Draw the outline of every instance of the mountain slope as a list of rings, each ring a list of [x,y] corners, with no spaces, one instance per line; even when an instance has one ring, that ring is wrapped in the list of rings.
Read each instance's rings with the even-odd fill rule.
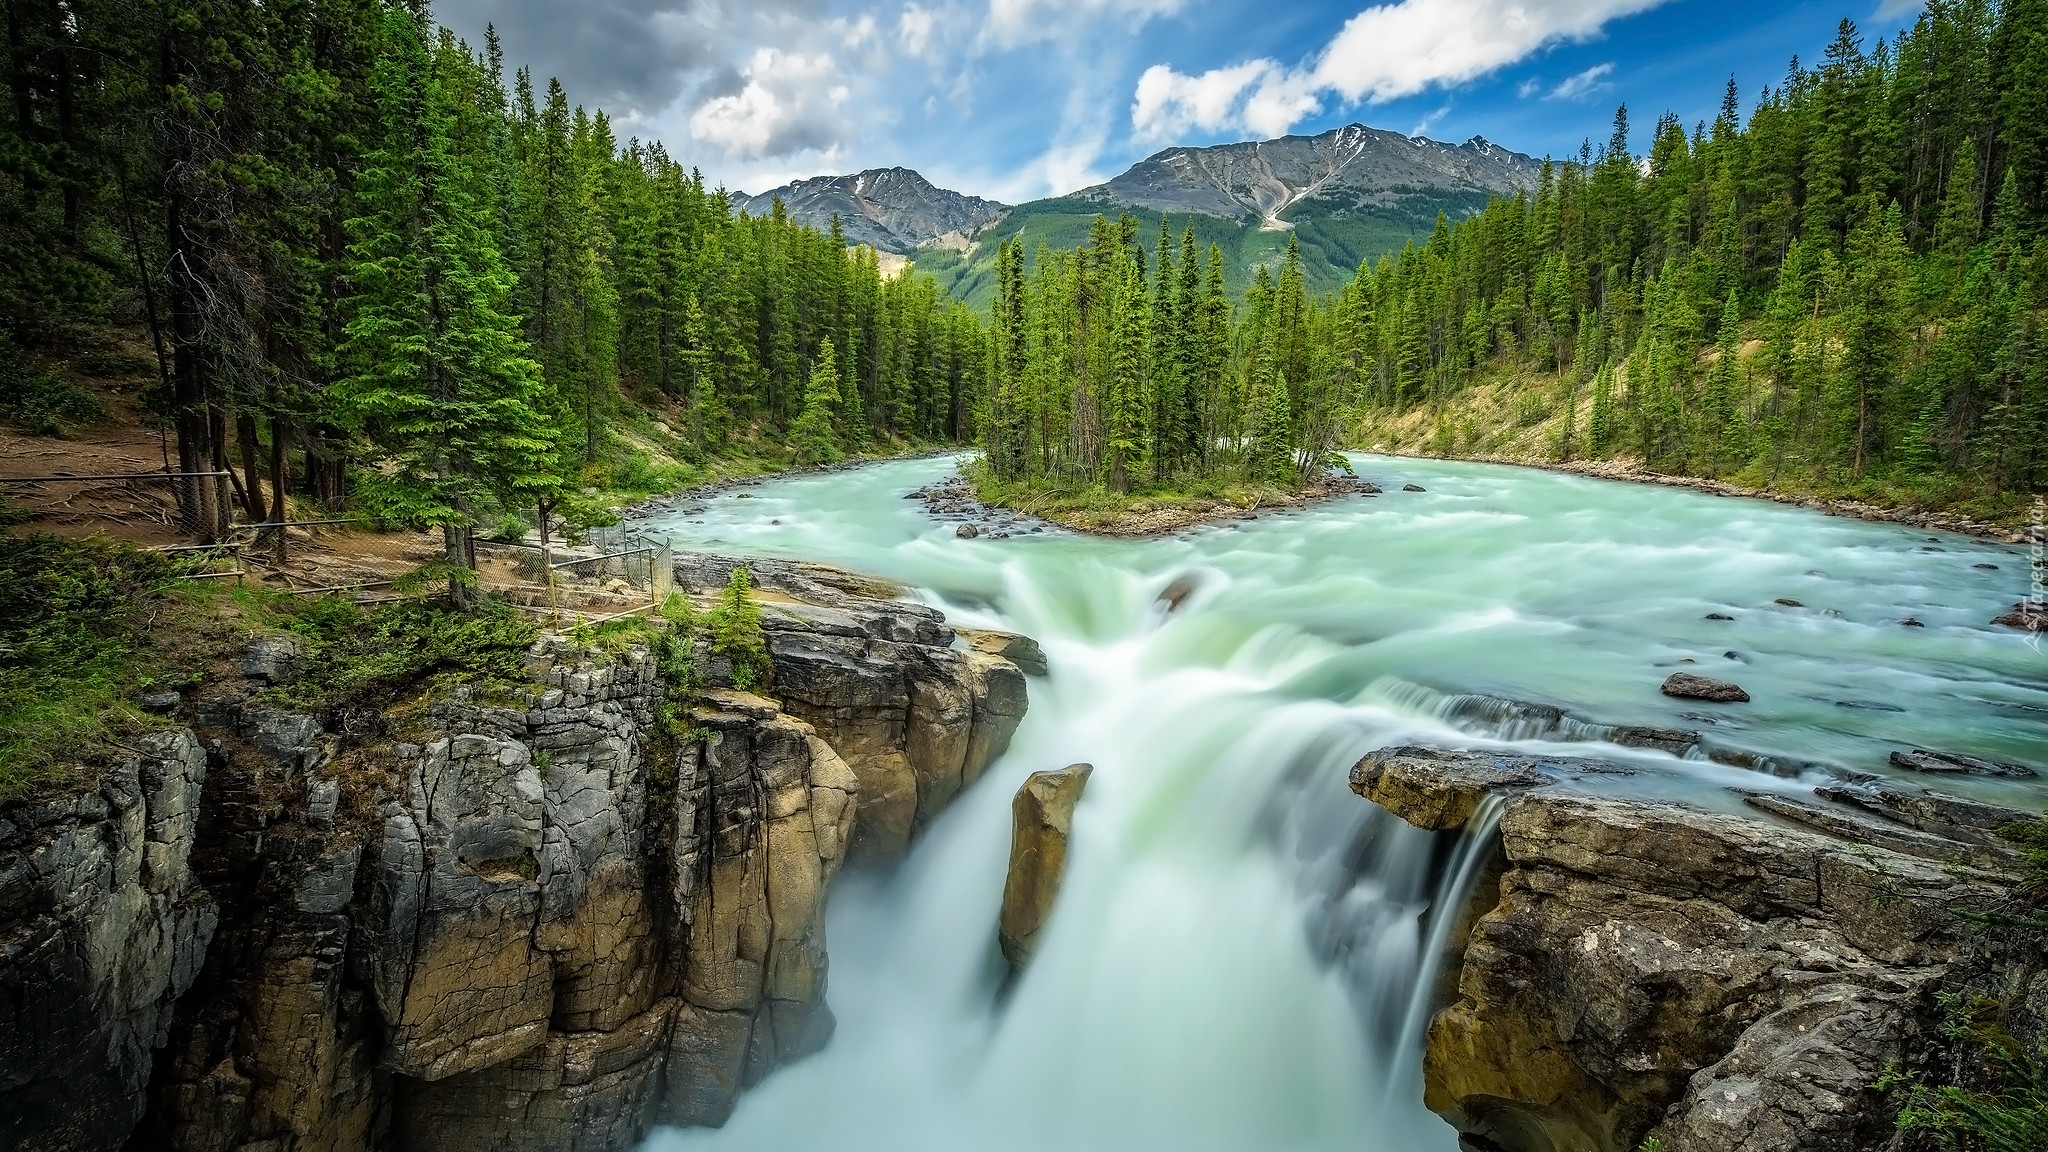
[[[774,199],[780,197],[791,220],[826,231],[835,212],[840,218],[843,233],[850,243],[869,244],[881,251],[903,254],[953,233],[970,234],[999,218],[1008,207],[999,203],[936,187],[914,170],[899,167],[869,170],[849,175],[813,177],[756,195],[732,193],[733,208],[758,216],[770,213]]]
[[[1057,250],[1083,244],[1094,216],[1129,212],[1138,218],[1149,249],[1164,217],[1175,237],[1192,225],[1205,252],[1213,242],[1224,252],[1226,287],[1239,297],[1261,265],[1277,266],[1291,238],[1299,241],[1310,291],[1331,292],[1349,280],[1360,264],[1427,238],[1441,212],[1455,219],[1478,212],[1492,196],[1535,186],[1542,162],[1477,137],[1457,146],[1354,123],[1322,134],[1194,148],[1171,148],[1155,154],[1109,181],[1065,196],[1020,204],[973,236],[971,244],[926,245],[913,254],[918,268],[976,307],[985,305],[994,290],[994,239],[1023,238],[1028,269],[1041,240]]]

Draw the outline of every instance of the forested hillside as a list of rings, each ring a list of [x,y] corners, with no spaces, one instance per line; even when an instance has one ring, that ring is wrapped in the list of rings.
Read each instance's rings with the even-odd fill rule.
[[[1732,82],[1714,125],[1659,121],[1647,157],[1632,154],[1625,106],[1605,147],[1542,168],[1537,185],[1456,223],[1441,215],[1429,239],[1364,268],[1342,290],[1311,301],[1294,242],[1276,280],[1261,270],[1233,323],[1219,248],[1162,235],[1148,267],[1135,218],[1097,222],[1088,243],[1064,252],[1003,246],[993,324],[992,471],[1002,484],[1101,482],[1120,492],[1227,476],[1264,483],[1306,479],[1338,444],[1542,460],[1627,456],[1657,471],[2007,515],[2048,480],[2048,245],[2048,8],[2040,0],[1936,1],[1898,43],[1865,46],[1846,19],[1819,68],[1794,65],[1747,113]]]
[[[983,324],[924,277],[881,278],[872,251],[850,250],[838,232],[793,226],[778,209],[749,218],[657,143],[616,139],[604,112],[575,107],[560,86],[503,74],[496,39],[476,50],[433,26],[423,6],[361,0],[193,1],[141,4],[80,0],[63,4],[9,4],[11,112],[0,160],[0,398],[17,421],[50,432],[93,411],[67,375],[69,354],[108,327],[145,334],[156,364],[144,406],[174,430],[176,465],[188,472],[232,467],[242,517],[262,523],[293,493],[410,524],[443,525],[458,560],[469,528],[506,512],[572,511],[586,487],[649,491],[698,477],[717,456],[739,452],[775,464],[875,444],[970,439],[986,356]],[[195,507],[187,519],[219,524],[230,509]],[[190,487],[187,504],[209,502],[209,487]],[[783,444],[803,416],[802,446]]]
[[[1428,243],[1364,271],[1336,304],[1358,343],[1341,351],[1357,375],[1361,440],[1440,454],[1506,454],[1527,457],[1636,456],[1655,470],[1926,503],[1968,502],[1989,513],[2048,483],[2048,245],[2048,7],[2039,0],[1934,0],[1898,42],[1866,44],[1846,19],[1817,68],[1798,63],[1747,111],[1732,81],[1714,124],[1657,123],[1648,157],[1630,154],[1625,106],[1606,147],[1548,167],[1533,195],[1498,199],[1473,220],[1441,224]]]

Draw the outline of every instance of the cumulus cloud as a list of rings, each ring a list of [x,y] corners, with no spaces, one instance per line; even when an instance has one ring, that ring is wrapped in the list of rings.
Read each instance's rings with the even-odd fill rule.
[[[1551,44],[1594,39],[1609,21],[1656,7],[1667,0],[1401,0],[1371,7],[1352,17],[1324,48],[1299,67],[1287,68],[1264,58],[1190,77],[1162,64],[1146,70],[1133,109],[1133,126],[1140,135],[1160,135],[1168,125],[1196,126],[1212,132],[1236,125],[1265,136],[1280,134],[1333,98],[1347,104],[1384,102],[1472,80],[1520,60]],[[1595,69],[1565,81],[1559,88],[1584,80],[1580,92],[1591,91],[1605,73]],[[1233,111],[1204,122],[1196,109],[1215,107],[1221,101]]]
[[[931,45],[935,19],[932,11],[914,3],[905,6],[898,19],[898,40],[904,52],[912,57],[923,57]]]
[[[1611,87],[1604,79],[1616,67],[1610,62],[1590,67],[1565,79],[1561,82],[1547,95],[1546,99],[1557,100],[1574,100],[1583,98]]]
[[[774,48],[757,49],[742,70],[743,85],[738,91],[712,98],[697,108],[688,121],[693,139],[714,145],[735,158],[756,158],[832,148],[844,133],[841,112],[851,93],[831,55],[787,52]]]
[[[1193,128],[1214,134],[1242,119],[1244,98],[1253,84],[1280,67],[1272,60],[1260,59],[1187,77],[1164,65],[1153,65],[1138,78],[1132,109],[1132,122],[1138,136],[1147,139],[1173,138]]]

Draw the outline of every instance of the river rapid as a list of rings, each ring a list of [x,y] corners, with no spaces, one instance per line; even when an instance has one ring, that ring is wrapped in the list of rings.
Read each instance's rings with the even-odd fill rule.
[[[1421,1108],[1418,1063],[1450,907],[1477,858],[1476,839],[1418,833],[1348,791],[1347,770],[1364,751],[1401,742],[1491,746],[1627,760],[1642,771],[1588,782],[1742,811],[1731,786],[1805,792],[1824,770],[1778,776],[1565,737],[1471,707],[1470,693],[1557,705],[1586,720],[1697,729],[1724,745],[1927,784],[1884,763],[1891,749],[1925,747],[2040,765],[2048,761],[2048,656],[1988,621],[2028,591],[2024,550],[1765,503],[1524,469],[1356,455],[1358,472],[1387,491],[1154,540],[1102,539],[1050,529],[1001,539],[962,539],[905,494],[948,475],[955,460],[911,460],[771,481],[642,523],[683,548],[813,560],[897,579],[959,624],[1022,631],[1041,642],[1050,663],[1009,752],[938,819],[891,877],[842,876],[830,906],[831,1002],[840,1026],[828,1049],[752,1089],[724,1129],[657,1132],[648,1152],[1051,1152],[1453,1152],[1454,1131]],[[1008,985],[993,933],[1009,846],[1009,798],[1030,772],[1079,761],[1096,766],[1077,813],[1061,901],[1028,970]],[[1657,684],[1678,669],[1741,682],[1754,702],[1722,706],[1661,697]],[[1942,779],[1935,786],[2033,810],[2048,806],[2048,783]],[[1159,593],[1180,579],[1196,590],[1171,613]]]

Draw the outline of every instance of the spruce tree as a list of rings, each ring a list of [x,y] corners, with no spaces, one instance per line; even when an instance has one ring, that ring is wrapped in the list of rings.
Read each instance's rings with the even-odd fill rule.
[[[354,201],[359,213],[348,221],[351,283],[344,353],[352,371],[332,391],[338,408],[380,452],[398,515],[414,523],[442,528],[451,600],[466,607],[475,567],[470,535],[480,510],[489,504],[519,505],[559,484],[552,429],[541,413],[542,391],[537,365],[525,356],[516,321],[504,311],[513,283],[492,237],[490,205],[479,197],[479,176],[455,154],[451,135],[456,112],[423,40],[423,28],[405,9],[388,9],[383,18],[384,52],[370,79],[377,118],[376,145],[365,154]]]
[[[807,465],[826,463],[839,459],[842,454],[833,426],[833,413],[840,400],[840,380],[834,357],[834,345],[828,336],[821,342],[817,359],[810,372],[803,409],[790,432],[790,441],[797,463]]]

